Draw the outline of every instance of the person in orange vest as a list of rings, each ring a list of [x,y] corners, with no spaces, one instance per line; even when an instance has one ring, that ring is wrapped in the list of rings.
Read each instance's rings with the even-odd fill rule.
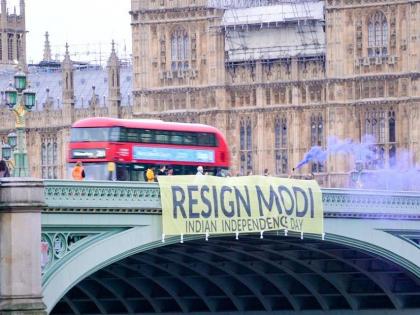
[[[146,172],[146,176],[147,182],[154,182],[155,180],[155,174],[152,167],[149,167]]]
[[[84,180],[85,176],[85,172],[81,161],[77,161],[77,162],[75,166],[72,171],[72,178],[75,180],[80,180],[78,181]]]

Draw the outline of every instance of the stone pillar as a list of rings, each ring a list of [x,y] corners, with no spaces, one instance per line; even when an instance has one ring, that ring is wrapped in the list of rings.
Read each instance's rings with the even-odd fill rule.
[[[42,300],[40,251],[41,247],[41,210],[44,206],[44,186],[41,180],[30,178],[0,178],[0,315],[46,315],[45,306]]]

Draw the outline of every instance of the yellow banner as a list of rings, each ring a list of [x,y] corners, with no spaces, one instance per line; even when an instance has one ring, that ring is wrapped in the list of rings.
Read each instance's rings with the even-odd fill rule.
[[[299,180],[261,176],[233,177],[228,178],[208,176],[159,176],[159,183],[161,195],[163,231],[165,235],[211,234],[242,233],[257,232],[275,230],[284,230],[308,233],[323,234],[323,214],[322,193],[316,181],[308,180]]]

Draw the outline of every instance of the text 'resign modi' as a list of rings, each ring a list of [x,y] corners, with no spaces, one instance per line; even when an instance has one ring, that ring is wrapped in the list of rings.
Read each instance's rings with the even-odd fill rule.
[[[322,193],[316,181],[287,179],[261,176],[235,177],[226,178],[209,176],[160,176],[159,183],[161,194],[163,233],[167,235],[210,234],[243,233],[277,230],[286,230],[307,233],[323,234],[323,216]]]

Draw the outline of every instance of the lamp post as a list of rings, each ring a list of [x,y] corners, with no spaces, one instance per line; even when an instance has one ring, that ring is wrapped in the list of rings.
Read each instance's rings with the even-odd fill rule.
[[[363,170],[363,161],[359,160],[356,160],[355,165],[355,170],[351,172],[351,179],[357,188],[363,188],[362,176]]]
[[[26,74],[20,70],[14,75],[14,87],[11,82],[5,92],[6,103],[9,108],[15,115],[15,123],[16,133],[13,132],[8,135],[8,146],[3,146],[3,154],[5,159],[8,160],[11,158],[11,151],[13,151],[13,158],[10,163],[13,168],[12,176],[19,177],[24,177],[29,176],[29,167],[26,147],[25,132],[25,116],[27,112],[31,111],[35,104],[35,92],[30,89],[30,85],[26,90],[27,85]],[[6,148],[6,155],[4,152]],[[9,155],[8,159],[5,158]]]

